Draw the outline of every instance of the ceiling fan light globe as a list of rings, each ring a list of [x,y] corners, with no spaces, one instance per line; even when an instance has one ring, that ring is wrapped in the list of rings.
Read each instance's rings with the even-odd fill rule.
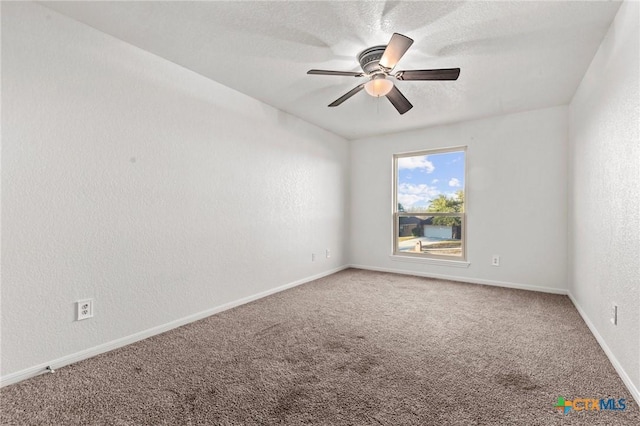
[[[368,94],[374,97],[378,97],[387,95],[392,89],[394,85],[392,81],[385,78],[374,78],[366,83],[364,87]]]

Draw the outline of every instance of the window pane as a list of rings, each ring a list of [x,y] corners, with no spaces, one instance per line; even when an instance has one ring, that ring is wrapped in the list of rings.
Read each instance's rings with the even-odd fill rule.
[[[398,211],[415,213],[422,212],[464,212],[465,162],[465,151],[453,151],[449,152],[414,156],[397,157],[397,193]]]
[[[462,249],[463,221],[461,216],[413,216],[403,215],[398,217],[398,228],[397,244],[398,252],[412,254],[410,253],[432,255],[462,257]]]

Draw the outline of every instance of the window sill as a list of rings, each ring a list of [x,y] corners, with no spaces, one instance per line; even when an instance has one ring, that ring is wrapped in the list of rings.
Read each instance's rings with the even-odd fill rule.
[[[466,261],[451,260],[409,256],[396,255],[392,254],[390,257],[391,261],[409,262],[426,264],[430,264],[442,266],[456,267],[461,268],[467,268],[470,266],[470,262]]]

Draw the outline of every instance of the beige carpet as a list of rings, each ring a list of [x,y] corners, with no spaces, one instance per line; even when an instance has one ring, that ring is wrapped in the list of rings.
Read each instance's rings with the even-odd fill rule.
[[[640,425],[639,408],[567,297],[554,295],[351,269],[225,312],[129,346],[0,390],[0,423],[4,425],[210,425],[263,424],[436,425],[508,424],[523,425],[569,424]],[[626,398],[627,410],[560,413],[554,406],[558,398]]]

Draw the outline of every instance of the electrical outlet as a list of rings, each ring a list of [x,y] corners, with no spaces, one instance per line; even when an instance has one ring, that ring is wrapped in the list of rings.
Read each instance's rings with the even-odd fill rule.
[[[498,255],[493,255],[492,258],[492,266],[500,266],[500,256]]]
[[[330,258],[331,256],[330,250],[328,249],[326,249],[326,258]]]
[[[315,262],[316,258],[316,254],[314,252],[313,254],[312,252],[311,257],[312,262]]]
[[[93,316],[93,299],[86,299],[75,302],[77,303],[77,321],[78,321],[94,317]]]
[[[610,322],[615,326],[617,326],[618,322],[618,307],[616,303],[612,303],[611,305],[610,318]]]

